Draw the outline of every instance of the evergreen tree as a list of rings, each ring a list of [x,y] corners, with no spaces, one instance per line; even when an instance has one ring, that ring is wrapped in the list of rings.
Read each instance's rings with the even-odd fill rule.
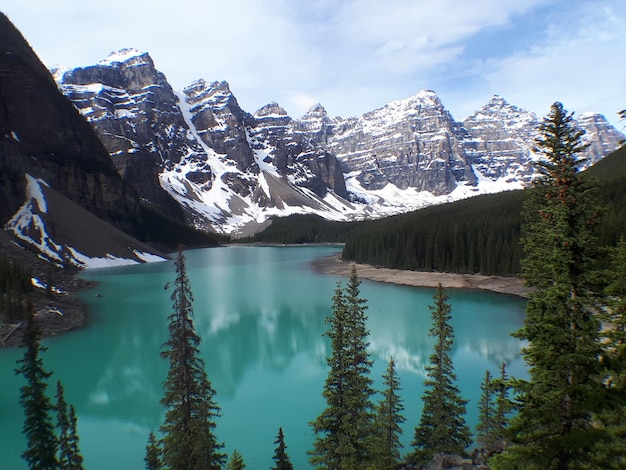
[[[376,422],[375,431],[376,435],[375,450],[375,468],[382,469],[394,469],[400,462],[400,449],[402,446],[400,439],[402,432],[400,425],[406,420],[402,414],[404,407],[402,399],[399,395],[401,389],[399,379],[396,373],[393,356],[389,361],[387,369],[383,377],[385,388],[377,408]]]
[[[495,391],[497,395],[496,399],[496,403],[494,429],[494,436],[500,441],[500,445],[503,449],[507,444],[506,438],[509,418],[512,408],[509,398],[509,391],[510,387],[508,377],[506,371],[506,364],[503,362],[500,369],[500,379],[494,381]]]
[[[186,271],[184,254],[180,249],[175,262],[176,270],[176,277],[172,294],[173,312],[168,318],[170,336],[160,355],[170,363],[167,378],[164,384],[164,396],[161,401],[166,410],[164,421],[161,426],[163,455],[164,464],[173,470],[203,470],[220,468],[227,457],[219,451],[223,446],[214,435],[215,419],[221,415],[220,409],[215,400],[215,393],[204,369],[204,362],[199,356],[200,337],[196,333],[193,322],[192,293]]]
[[[147,470],[161,470],[163,467],[162,450],[153,431],[151,431],[149,435],[148,442],[146,446],[146,454],[144,460]]]
[[[369,375],[372,364],[367,351],[369,332],[366,327],[366,301],[360,297],[359,280],[354,266],[345,293],[339,282],[333,298],[332,315],[325,321],[331,326],[325,334],[331,339],[332,354],[327,358],[329,369],[323,393],[328,406],[311,425],[316,436],[313,449],[310,453],[310,462],[315,467],[346,470],[364,468],[372,461],[373,409],[371,398],[374,393]]]
[[[64,395],[64,390],[60,381],[57,381],[56,407],[57,417],[58,445],[58,454],[59,468],[65,470],[83,470],[83,459],[79,449],[79,437],[77,431],[77,421],[74,407],[67,404]]]
[[[498,437],[495,435],[496,421],[497,417],[496,410],[496,406],[494,397],[495,393],[494,387],[493,378],[489,370],[486,370],[484,379],[481,383],[481,395],[479,403],[479,420],[476,426],[476,439],[478,444],[484,449],[492,449],[494,442]]]
[[[529,342],[523,353],[529,372],[529,380],[512,381],[516,394],[517,415],[509,421],[510,439],[514,445],[490,461],[495,468],[539,468],[564,470],[593,464],[593,455],[597,445],[606,436],[593,422],[593,413],[602,410],[606,402],[601,376],[599,327],[596,280],[594,269],[595,241],[593,230],[599,213],[594,182],[578,174],[579,156],[585,147],[582,141],[583,132],[576,129],[572,114],[568,114],[560,103],[555,103],[541,125],[537,148],[546,158],[546,162],[540,165],[541,176],[537,181],[531,197],[524,205],[523,245],[525,256],[522,265],[522,274],[526,283],[534,288],[527,305],[524,326],[514,336]]]
[[[275,463],[271,470],[293,470],[293,466],[288,455],[286,451],[286,445],[284,439],[284,434],[281,426],[280,428],[275,442],[276,446],[274,454],[273,459]]]
[[[241,454],[235,449],[232,454],[227,466],[227,470],[244,470],[246,467],[245,463]]]
[[[456,376],[450,354],[452,348],[454,335],[450,322],[451,318],[451,306],[447,303],[448,297],[440,283],[434,296],[435,304],[431,307],[433,323],[428,335],[435,338],[435,344],[434,351],[429,360],[430,364],[426,366],[427,378],[424,383],[425,389],[422,399],[423,403],[423,409],[419,424],[416,428],[413,442],[414,452],[409,456],[410,460],[416,463],[430,460],[436,453],[448,453],[460,455],[465,454],[465,448],[471,444],[471,433],[465,421],[466,408],[467,400],[462,399],[459,388],[455,385]]]
[[[27,383],[20,390],[20,402],[25,414],[23,430],[27,443],[27,448],[21,456],[27,461],[30,468],[43,469],[56,469],[60,466],[56,456],[57,446],[57,440],[50,414],[54,408],[46,394],[47,385],[46,380],[51,376],[51,372],[45,371],[40,354],[47,349],[40,344],[41,333],[34,317],[34,307],[29,304],[25,328],[23,335],[24,357],[17,362],[20,366],[15,373],[23,375]]]

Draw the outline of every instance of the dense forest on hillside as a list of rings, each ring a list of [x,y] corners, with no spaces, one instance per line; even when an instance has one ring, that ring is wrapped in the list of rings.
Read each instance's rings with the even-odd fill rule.
[[[520,210],[524,194],[521,190],[494,195],[485,195],[439,206],[433,206],[414,212],[375,221],[354,234],[346,243],[342,258],[369,264],[401,269],[428,271],[497,274],[516,274],[521,254],[519,244]]]
[[[529,190],[480,196],[440,206],[436,206],[410,213],[370,223],[358,230],[347,240],[342,257],[357,262],[399,269],[469,273],[479,273],[489,275],[518,275],[520,267],[521,250],[519,243],[521,206]],[[622,148],[608,156],[586,172],[584,176],[597,178],[600,184],[601,198],[605,211],[597,228],[597,234],[601,245],[615,246],[626,230],[626,148]]]
[[[270,227],[245,241],[264,243],[345,243],[342,258],[357,262],[399,269],[469,273],[480,273],[488,275],[519,275],[521,251],[519,241],[522,204],[527,191],[511,191],[502,193],[479,196],[451,203],[430,207],[409,213],[372,221],[356,222],[331,222],[312,215],[299,215],[274,220]],[[626,230],[626,146],[605,158],[584,173],[590,177],[598,178],[605,212],[597,229],[600,245],[615,246]]]
[[[271,225],[261,232],[257,233],[252,237],[238,240],[239,242],[250,243],[294,244],[317,243],[343,243],[356,230],[368,222],[342,222],[328,221],[317,215],[307,214],[309,215],[293,215],[286,217],[273,219]]]

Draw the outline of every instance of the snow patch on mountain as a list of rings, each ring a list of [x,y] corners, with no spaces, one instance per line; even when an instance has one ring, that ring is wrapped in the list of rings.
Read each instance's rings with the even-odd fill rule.
[[[36,250],[40,257],[61,266],[70,264],[82,268],[92,268],[116,266],[166,260],[165,258],[149,251],[125,246],[123,250],[116,250],[112,253],[107,253],[103,256],[90,256],[85,254],[77,248],[57,239],[48,225],[48,221],[52,220],[57,229],[62,227],[67,221],[58,219],[55,215],[55,210],[51,208],[46,193],[53,191],[45,181],[26,174],[26,200],[12,218],[5,224],[4,229],[22,242]],[[133,257],[127,257],[119,254],[123,251],[129,253]],[[115,234],[117,229],[110,228]],[[107,224],[100,222],[103,226]]]

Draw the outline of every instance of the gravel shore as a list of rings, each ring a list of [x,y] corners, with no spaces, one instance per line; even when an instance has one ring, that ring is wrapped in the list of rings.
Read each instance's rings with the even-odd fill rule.
[[[433,272],[423,272],[376,267],[364,264],[359,264],[342,260],[339,253],[313,261],[312,266],[321,272],[332,275],[349,276],[353,265],[356,266],[358,276],[363,279],[417,287],[437,287],[440,282],[444,288],[460,288],[481,289],[523,297],[527,297],[530,289],[522,284],[521,279],[513,277],[493,276],[470,274],[441,273]]]

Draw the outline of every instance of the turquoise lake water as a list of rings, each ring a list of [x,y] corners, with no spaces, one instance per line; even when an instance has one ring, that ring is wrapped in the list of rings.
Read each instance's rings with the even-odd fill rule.
[[[223,415],[217,422],[216,433],[228,454],[237,448],[250,470],[270,468],[278,430],[282,425],[289,454],[296,469],[309,468],[306,451],[312,448],[313,435],[308,424],[326,407],[321,394],[327,372],[325,359],[329,352],[329,343],[323,335],[336,283],[347,279],[316,273],[309,262],[341,250],[331,246],[279,247],[235,246],[187,251],[187,267],[194,295],[195,327],[202,338],[201,353]],[[82,276],[99,284],[82,295],[92,309],[88,327],[43,341],[48,348],[43,357],[45,368],[53,371],[48,392],[54,395],[56,379],[63,382],[68,402],[76,406],[81,447],[87,469],[142,469],[148,432],[159,429],[163,411],[159,403],[167,366],[158,354],[167,338],[167,316],[171,313],[170,291],[163,286],[175,278],[172,261],[161,263],[86,271]],[[368,300],[368,321],[371,359],[375,360],[372,375],[377,389],[383,386],[381,377],[391,356],[395,358],[405,406],[404,442],[406,454],[421,412],[424,372],[433,344],[429,334],[434,289],[405,287],[363,280],[360,293]],[[476,422],[480,383],[487,368],[498,376],[500,364],[506,361],[510,375],[524,375],[524,365],[519,353],[521,344],[509,334],[522,326],[525,301],[517,297],[474,290],[449,289],[455,335],[453,359],[460,389],[469,401],[467,419],[472,429]],[[14,375],[15,361],[23,356],[19,348],[0,350],[0,453],[3,468],[19,470],[27,468],[20,456],[26,446],[21,431],[24,416],[17,400],[23,379]]]

